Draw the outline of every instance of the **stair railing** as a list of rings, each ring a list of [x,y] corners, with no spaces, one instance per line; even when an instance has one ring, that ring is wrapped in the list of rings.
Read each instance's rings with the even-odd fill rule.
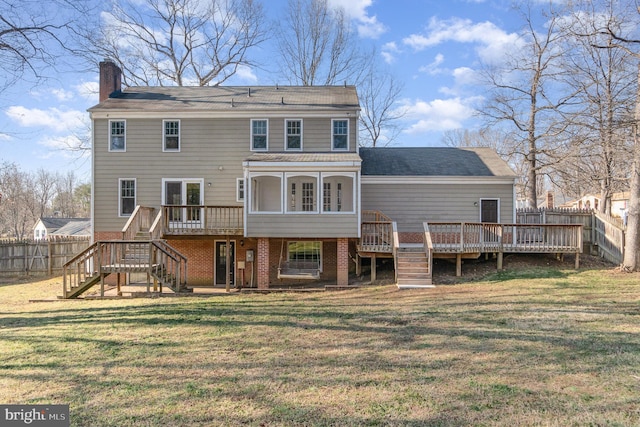
[[[138,232],[142,230],[149,230],[151,227],[155,208],[137,205],[122,230],[122,240],[134,240]]]
[[[153,260],[150,264],[150,273],[155,277],[162,282],[167,283],[167,281],[175,283],[175,291],[180,292],[186,286],[187,280],[187,258],[179,252],[162,240],[151,241],[152,249],[150,256]]]
[[[392,225],[393,242],[392,251],[394,263],[395,283],[397,283],[398,277],[398,261],[397,257],[400,244],[399,243],[399,236],[397,228],[397,223],[393,220]]]
[[[433,256],[433,244],[429,227],[428,223],[423,221],[424,235],[423,234],[425,252],[427,257],[429,272],[429,274],[432,274]]]
[[[63,292],[62,297],[66,297],[73,289],[78,287],[83,283],[99,274],[100,262],[100,252],[101,242],[94,242],[94,243],[68,261],[63,266]]]

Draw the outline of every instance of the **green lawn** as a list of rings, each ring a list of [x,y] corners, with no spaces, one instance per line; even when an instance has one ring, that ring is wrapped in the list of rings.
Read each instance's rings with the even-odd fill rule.
[[[30,298],[52,297],[60,293],[60,279],[0,285],[0,403],[70,403],[72,426],[180,426],[241,425],[264,426],[317,425],[478,425],[623,426],[640,425],[640,277],[607,270],[580,270],[531,269],[493,275],[484,281],[442,286],[429,290],[399,291],[393,286],[368,287],[352,291],[312,293],[237,294],[202,297],[27,303]]]

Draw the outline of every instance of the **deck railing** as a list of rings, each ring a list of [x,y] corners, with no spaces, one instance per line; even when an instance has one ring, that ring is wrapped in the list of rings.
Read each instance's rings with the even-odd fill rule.
[[[244,229],[244,215],[243,207],[233,206],[214,206],[192,205],[172,205],[170,206],[162,206],[162,214],[163,234],[168,235],[227,235],[242,234]]]
[[[392,253],[394,249],[394,237],[393,222],[387,221],[370,221],[361,223],[361,236],[358,248],[361,252],[375,252]]]
[[[149,230],[152,224],[154,217],[155,208],[137,205],[132,214],[125,225],[122,230],[123,236],[123,240],[133,240],[139,231],[144,231]]]
[[[491,252],[522,252],[539,253],[567,252],[580,253],[582,249],[582,224],[504,224],[480,223],[429,222],[428,229],[433,245],[434,253],[468,253]]]

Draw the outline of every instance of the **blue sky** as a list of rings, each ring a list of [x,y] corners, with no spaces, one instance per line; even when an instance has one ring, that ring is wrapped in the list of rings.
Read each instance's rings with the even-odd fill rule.
[[[475,77],[480,61],[494,61],[504,52],[517,46],[519,30],[522,24],[510,7],[511,1],[505,0],[329,0],[331,4],[343,6],[350,17],[363,43],[376,45],[381,61],[405,86],[398,107],[407,109],[402,124],[403,131],[396,139],[394,146],[425,146],[442,145],[442,132],[458,128],[474,128],[477,124],[472,112],[483,100],[483,89],[477,83]],[[90,125],[86,109],[97,103],[98,72],[80,72],[80,66],[60,74],[51,73],[43,84],[19,83],[0,95],[0,124],[4,130],[0,135],[0,162],[16,162],[23,170],[33,171],[39,168],[61,172],[74,171],[81,181],[90,181],[90,162],[88,157],[78,158],[78,154],[63,149],[68,142],[87,133]],[[246,69],[227,84],[272,84],[275,78],[263,69]],[[271,0],[263,2],[271,20],[282,14],[287,0]]]

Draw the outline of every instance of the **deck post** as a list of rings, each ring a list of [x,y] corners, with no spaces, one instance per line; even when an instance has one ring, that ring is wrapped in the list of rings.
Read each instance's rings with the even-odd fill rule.
[[[225,288],[226,292],[230,292],[230,238],[228,234],[226,237],[226,247],[225,254],[226,258],[225,263]]]
[[[456,276],[459,277],[461,276],[462,255],[461,253],[457,253],[459,254],[456,254]]]
[[[376,281],[376,255],[374,252],[371,257],[371,281],[372,283]]]
[[[357,277],[361,276],[362,272],[362,268],[361,257],[357,252],[356,254],[356,275]]]
[[[100,275],[100,282],[101,284],[100,289],[100,293],[101,297],[104,297],[104,276],[102,273],[102,246],[98,241],[97,250],[97,266],[92,266],[95,271]]]
[[[119,271],[116,276],[117,288],[117,294],[118,296],[122,296],[121,285],[121,274]]]
[[[575,254],[575,269],[579,269],[579,262],[580,254],[581,253],[577,252]]]
[[[497,257],[497,270],[500,271],[503,269],[503,252],[498,252]]]

